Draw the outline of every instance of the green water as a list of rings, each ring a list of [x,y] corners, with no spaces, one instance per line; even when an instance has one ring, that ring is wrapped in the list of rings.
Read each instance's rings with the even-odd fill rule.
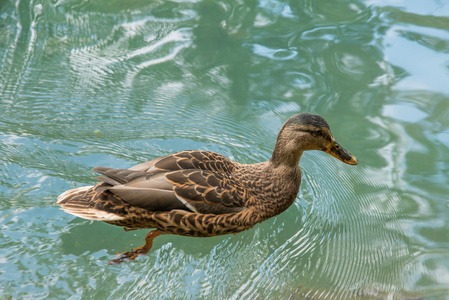
[[[0,299],[283,299],[414,298],[449,299],[449,151],[449,0],[389,0],[353,1],[333,0],[164,1],[2,0],[0,4]],[[118,266],[106,265],[117,253],[142,245],[147,230],[125,232],[121,228],[76,218],[53,205],[58,195],[69,188],[95,184],[93,166],[127,168],[144,161],[185,149],[203,149],[216,151],[245,164],[269,159],[279,128],[291,115],[308,111],[324,116],[338,141],[358,158],[359,166],[348,166],[321,152],[306,153],[301,160],[303,179],[297,200],[286,212],[238,235],[202,239],[173,236],[158,236],[149,255]]]

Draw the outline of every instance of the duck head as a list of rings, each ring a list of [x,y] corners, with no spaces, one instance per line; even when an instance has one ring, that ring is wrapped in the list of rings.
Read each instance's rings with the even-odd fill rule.
[[[276,164],[282,163],[283,164],[297,165],[303,151],[312,150],[321,150],[333,156],[343,162],[350,165],[355,165],[358,163],[355,157],[339,145],[331,133],[329,126],[325,120],[319,115],[308,113],[302,113],[294,116],[287,120],[279,133],[275,149],[271,161]]]

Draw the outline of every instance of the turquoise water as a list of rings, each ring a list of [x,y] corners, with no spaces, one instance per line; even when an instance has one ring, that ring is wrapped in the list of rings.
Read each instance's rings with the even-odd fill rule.
[[[449,2],[440,0],[304,1],[95,1],[67,0],[51,1],[5,0],[0,6],[0,299],[288,299],[426,298],[449,299],[449,59]],[[328,122],[336,139],[359,159],[359,166],[348,166],[321,152],[306,153],[301,160],[303,179],[297,200],[286,212],[241,234],[203,239],[173,236],[158,236],[149,255],[118,266],[106,265],[117,253],[142,245],[147,230],[127,232],[118,227],[76,218],[53,205],[58,195],[69,188],[95,184],[93,166],[127,168],[144,161],[185,149],[214,150],[242,163],[262,162],[270,157],[279,128],[290,116],[302,112],[320,113]]]

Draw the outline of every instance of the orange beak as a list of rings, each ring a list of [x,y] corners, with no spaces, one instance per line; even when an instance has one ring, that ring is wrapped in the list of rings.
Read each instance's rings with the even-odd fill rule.
[[[358,163],[357,159],[350,153],[343,148],[338,144],[335,139],[332,139],[332,142],[329,148],[325,150],[325,152],[333,156],[343,162],[350,165],[357,165]]]

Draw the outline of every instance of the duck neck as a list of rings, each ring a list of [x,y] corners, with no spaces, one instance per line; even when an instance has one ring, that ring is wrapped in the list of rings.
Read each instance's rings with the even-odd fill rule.
[[[285,167],[294,168],[298,167],[301,156],[303,152],[298,144],[291,140],[288,140],[279,136],[276,143],[270,162],[275,168],[280,167]]]

